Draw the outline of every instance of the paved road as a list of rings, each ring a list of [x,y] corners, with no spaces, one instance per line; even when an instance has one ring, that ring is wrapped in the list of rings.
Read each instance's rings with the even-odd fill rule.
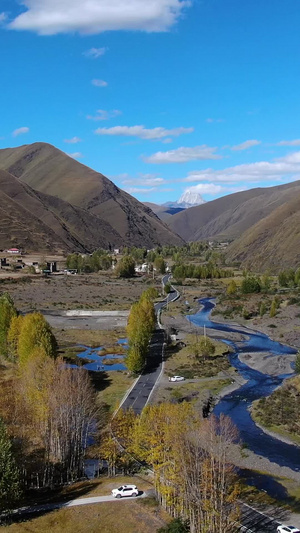
[[[42,504],[19,508],[9,513],[9,516],[17,517],[20,516],[24,517],[30,515],[40,514],[46,512],[52,511],[53,510],[93,504],[102,503],[113,502],[117,502],[131,500],[135,500],[138,498],[145,498],[150,495],[151,496],[153,495],[154,491],[150,489],[149,491],[140,491],[138,497],[127,497],[119,499],[112,496],[113,495],[91,497],[83,498],[79,498],[72,500],[60,502]]]
[[[158,379],[162,372],[163,366],[163,346],[165,339],[165,334],[163,328],[162,330],[157,323],[157,326],[152,337],[149,350],[149,356],[147,361],[147,365],[143,373],[140,377],[122,405],[122,409],[127,409],[132,408],[136,414],[140,414],[147,403],[151,393]],[[157,315],[159,315],[159,311],[169,303],[178,298],[179,294],[176,290],[173,289],[164,301],[155,304],[155,308]],[[171,275],[166,275],[163,279],[163,286],[167,283]]]

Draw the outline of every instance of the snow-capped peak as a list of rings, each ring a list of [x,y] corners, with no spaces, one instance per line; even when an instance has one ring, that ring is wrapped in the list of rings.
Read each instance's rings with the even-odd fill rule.
[[[203,204],[205,201],[201,195],[200,193],[187,189],[181,196],[177,202],[178,206],[187,208],[190,207]]]

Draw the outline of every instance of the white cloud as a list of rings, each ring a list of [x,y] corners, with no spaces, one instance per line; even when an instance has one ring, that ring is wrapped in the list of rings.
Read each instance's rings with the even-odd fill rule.
[[[223,191],[224,187],[220,185],[216,185],[212,183],[200,183],[196,185],[191,187],[190,187],[183,192],[188,192],[186,191],[196,192],[202,194],[213,194],[211,195],[217,194]]]
[[[91,84],[97,87],[105,87],[109,84],[105,81],[100,79],[93,79],[91,83],[93,83]]]
[[[215,153],[217,148],[213,147],[210,147],[206,145],[191,147],[183,147],[165,152],[158,152],[148,157],[143,158],[145,162],[157,164],[174,163],[182,163],[195,160],[211,160],[220,159],[223,157]]]
[[[248,140],[238,145],[233,146],[232,145],[231,150],[236,151],[240,151],[245,150],[257,145],[261,144],[261,141],[257,140]]]
[[[291,141],[283,140],[277,143],[277,146],[300,146],[300,139],[296,139],[294,140],[289,140]]]
[[[248,182],[254,182],[278,180],[285,178],[293,179],[300,179],[300,151],[289,154],[284,157],[275,159],[270,162],[268,161],[262,161],[248,164],[244,164],[226,168],[222,170],[216,170],[210,169],[190,172],[184,181],[189,182],[205,181],[223,183],[232,183],[239,182],[243,183]]]
[[[153,193],[157,189],[154,187],[146,189],[144,188],[131,187],[124,189],[124,190],[130,194],[142,194],[147,195]]]
[[[140,176],[136,178],[127,178],[121,182],[125,185],[137,185],[149,187],[157,187],[167,183],[166,180],[156,175],[146,174],[140,174]]]
[[[224,119],[222,119],[218,118],[220,119],[208,118],[206,120],[207,123],[219,123],[224,122]]]
[[[65,139],[64,142],[68,144],[76,144],[80,142],[82,142],[82,140],[78,137],[74,136],[76,137],[74,137],[70,139]]]
[[[84,34],[95,34],[106,31],[119,30],[127,30],[153,32],[167,31],[174,25],[182,14],[184,9],[190,6],[192,2],[188,0],[132,0],[128,1],[120,0],[22,0],[22,4],[28,9],[19,15],[9,24],[9,28],[17,30],[28,30],[36,32],[41,35],[52,35],[60,33],[77,32]]]
[[[122,112],[119,110],[114,110],[108,111],[100,109],[98,110],[97,110],[95,115],[87,115],[86,119],[97,121],[103,121],[111,119],[116,117],[122,115]]]
[[[117,126],[110,128],[99,128],[94,132],[98,135],[123,136],[136,137],[147,140],[158,140],[167,138],[170,136],[174,136],[176,137],[185,134],[193,132],[195,128],[188,128],[180,127],[172,129],[166,129],[162,127],[158,127],[150,129],[145,128],[143,125],[138,125],[134,126]]]
[[[16,129],[12,132],[12,136],[15,137],[16,137],[20,135],[25,134],[29,132],[29,127],[21,127]]]
[[[1,25],[6,21],[7,17],[6,13],[5,12],[1,12],[3,13],[0,13],[0,25]]]
[[[96,59],[104,55],[108,50],[109,49],[105,47],[99,48],[94,48],[94,47],[84,52],[83,55],[90,58]]]
[[[69,153],[65,154],[72,158],[75,159],[79,159],[83,157],[83,154],[80,152],[76,152],[72,153]]]
[[[183,192],[187,192],[198,193],[201,195],[208,194],[206,195],[216,196],[220,194],[221,193],[232,193],[241,191],[246,189],[247,188],[243,186],[233,187],[226,187],[221,185],[217,185],[213,183],[200,183],[196,185],[188,188]]]

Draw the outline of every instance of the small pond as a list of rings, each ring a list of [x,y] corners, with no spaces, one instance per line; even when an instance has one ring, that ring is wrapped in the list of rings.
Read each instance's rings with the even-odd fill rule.
[[[101,346],[92,348],[82,345],[78,345],[76,346],[82,350],[76,355],[82,360],[87,359],[85,360],[89,361],[81,366],[89,371],[97,372],[110,371],[120,371],[127,370],[125,362],[126,354],[110,353],[106,353],[105,347]],[[117,344],[124,349],[128,349],[127,338],[117,340]],[[71,368],[75,368],[78,366],[72,363],[70,366]],[[117,346],[116,349],[117,352]]]

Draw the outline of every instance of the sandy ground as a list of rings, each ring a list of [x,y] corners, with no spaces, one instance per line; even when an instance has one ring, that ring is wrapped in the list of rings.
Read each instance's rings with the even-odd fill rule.
[[[273,339],[281,343],[289,345],[296,348],[300,348],[300,307],[297,305],[282,305],[278,311],[276,317],[270,318],[267,314],[263,317],[256,317],[249,320],[245,320],[241,317],[236,317],[232,320],[226,321],[222,315],[214,314],[213,320],[217,322],[234,324],[234,323],[240,327],[242,326],[253,330],[257,332],[261,332],[269,336]]]
[[[292,373],[291,363],[295,361],[295,355],[285,355],[273,356],[272,353],[262,352],[256,352],[254,353],[248,353],[240,354],[239,357],[240,361],[244,363],[251,368],[260,372],[273,376],[278,376],[284,374]]]
[[[69,317],[58,315],[49,314],[45,313],[44,315],[46,319],[53,328],[64,329],[97,330],[113,330],[122,328],[122,329],[126,327],[127,323],[127,317],[110,317],[106,316],[98,317]]]

